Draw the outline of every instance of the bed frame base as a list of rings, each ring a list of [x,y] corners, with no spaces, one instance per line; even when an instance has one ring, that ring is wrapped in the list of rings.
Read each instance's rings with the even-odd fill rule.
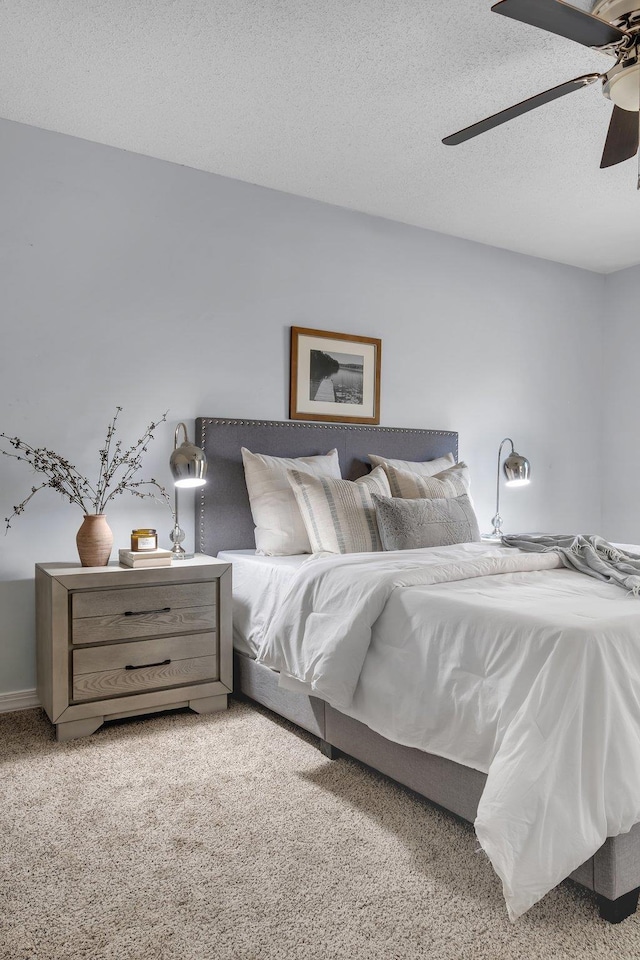
[[[634,889],[614,900],[610,900],[601,895],[598,895],[598,904],[600,917],[610,923],[617,924],[635,913],[637,908],[640,891],[640,886]]]

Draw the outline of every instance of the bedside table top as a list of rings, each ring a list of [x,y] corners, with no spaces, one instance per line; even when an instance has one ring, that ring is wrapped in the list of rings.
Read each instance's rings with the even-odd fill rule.
[[[118,560],[110,561],[106,566],[92,567],[84,567],[78,562],[50,562],[36,563],[36,567],[54,575],[79,574],[85,573],[92,574],[103,572],[126,572],[135,569],[138,573],[140,569],[149,570],[159,570],[188,568],[212,565],[230,566],[228,562],[202,554],[196,554],[193,558],[177,561],[172,561],[171,565],[140,568],[133,568],[119,564]]]
[[[193,558],[174,562],[166,566],[132,567],[122,566],[116,561],[100,567],[82,567],[79,562],[36,563],[36,574],[44,575],[57,581],[69,588],[85,589],[118,584],[126,577],[127,585],[187,581],[221,577],[231,569],[231,563],[202,554],[198,554]]]

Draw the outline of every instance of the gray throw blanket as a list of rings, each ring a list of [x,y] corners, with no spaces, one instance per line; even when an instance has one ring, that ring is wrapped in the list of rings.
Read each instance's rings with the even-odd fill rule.
[[[511,547],[515,547],[525,551],[546,552],[553,551],[559,554],[565,566],[601,580],[615,583],[627,589],[635,596],[640,596],[640,555],[619,549],[597,535],[511,535],[502,537],[502,544]]]

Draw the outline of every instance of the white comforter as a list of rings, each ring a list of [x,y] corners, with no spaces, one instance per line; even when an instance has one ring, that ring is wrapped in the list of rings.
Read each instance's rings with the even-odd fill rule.
[[[488,773],[475,824],[476,834],[502,881],[509,915],[515,919],[594,853],[607,837],[626,832],[640,817],[640,602],[617,587],[559,567],[556,555],[524,553],[492,545],[468,544],[445,548],[312,559],[300,569],[260,648],[259,660],[281,672],[281,683],[315,694],[389,739],[437,754]]]

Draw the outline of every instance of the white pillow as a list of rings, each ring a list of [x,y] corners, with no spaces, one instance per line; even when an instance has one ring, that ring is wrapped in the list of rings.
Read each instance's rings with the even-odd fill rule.
[[[439,473],[455,463],[454,455],[449,453],[441,457],[428,461],[409,461],[387,458],[371,454],[367,455],[373,467],[382,466],[387,473],[393,496],[400,498],[401,494],[394,487],[390,472],[386,470],[387,465],[401,471],[414,473],[421,476],[429,477]]]
[[[289,471],[289,480],[299,506],[314,553],[327,553],[342,554],[383,550],[378,528],[373,493],[386,498],[390,496],[389,484],[382,468],[377,467],[368,475],[353,481],[323,477],[318,478],[296,470]]]
[[[391,491],[398,491],[392,495],[399,498],[408,499],[428,498],[433,499],[452,498],[469,494],[470,486],[469,471],[467,466],[463,461],[433,476],[428,477],[397,469],[389,464],[385,465]]]
[[[294,458],[285,458],[253,453],[243,446],[242,453],[246,481],[255,529],[256,550],[258,554],[270,556],[293,555],[311,553],[311,547],[302,517],[287,477],[288,470],[292,468],[313,476],[341,477],[338,453],[335,448],[325,455]]]

